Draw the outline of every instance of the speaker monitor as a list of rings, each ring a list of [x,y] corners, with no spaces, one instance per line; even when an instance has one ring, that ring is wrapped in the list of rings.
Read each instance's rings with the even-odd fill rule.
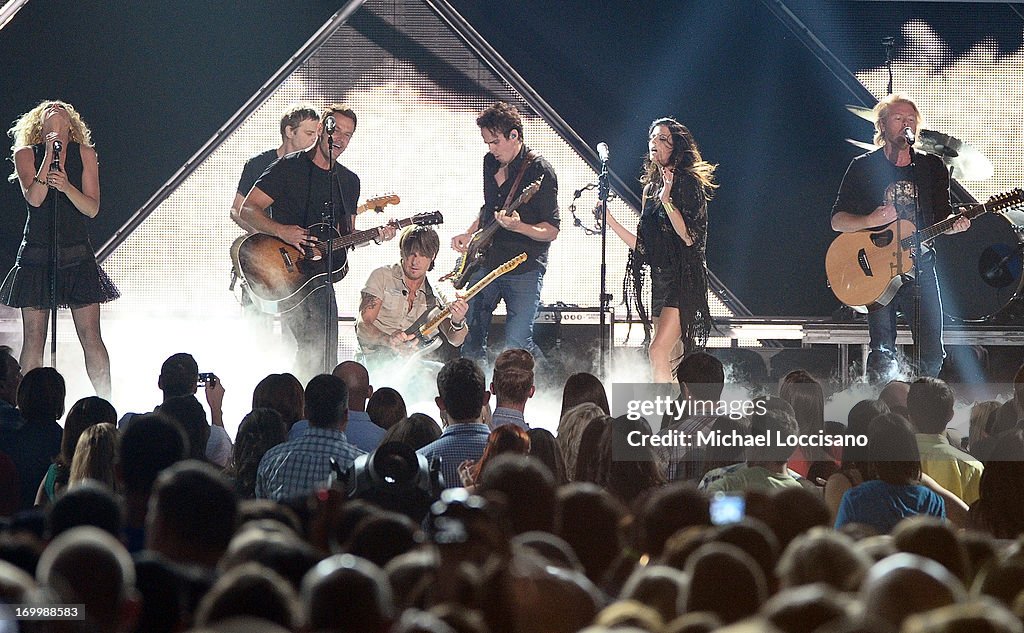
[[[534,322],[534,341],[549,362],[561,364],[568,371],[593,371],[600,345],[600,312],[598,308],[579,308],[561,309],[542,306]],[[505,315],[496,315],[492,321],[488,336],[488,348],[496,352],[505,348]],[[605,328],[608,334],[608,342],[611,347],[614,318],[614,313],[610,309],[606,314]]]

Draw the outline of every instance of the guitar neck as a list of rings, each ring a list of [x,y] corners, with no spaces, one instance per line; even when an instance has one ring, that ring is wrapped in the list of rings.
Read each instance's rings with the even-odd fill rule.
[[[335,251],[357,246],[376,239],[378,235],[379,226],[375,228],[359,231],[340,237],[331,239],[331,250]],[[394,225],[398,228],[403,228],[412,224],[415,222],[415,218],[408,218],[394,222]]]
[[[488,226],[481,230],[479,240],[488,240],[500,227],[496,220],[498,214],[509,216],[513,213],[525,202],[522,193],[507,209],[501,210],[495,212],[495,219]]]
[[[931,240],[949,230],[957,220],[962,216],[972,220],[988,211],[987,203],[979,203],[969,207],[960,213],[952,216],[916,232],[922,242]],[[901,240],[901,243],[904,248],[912,248],[917,238],[912,235]]]
[[[421,334],[425,334],[434,330],[439,327],[442,322],[451,315],[450,308],[446,306],[435,316],[420,327]],[[472,286],[466,293],[463,298],[468,301],[479,292],[495,278],[501,274],[496,270],[491,273]]]
[[[524,254],[519,261],[511,266],[507,263],[497,268],[470,287],[462,297],[467,302],[497,278],[513,269],[526,258]],[[436,316],[420,327],[420,333],[425,334],[437,328],[443,321],[450,316],[450,310],[446,305]]]

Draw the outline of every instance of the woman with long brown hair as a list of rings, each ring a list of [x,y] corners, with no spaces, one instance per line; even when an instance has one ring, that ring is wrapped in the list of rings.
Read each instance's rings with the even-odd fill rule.
[[[85,357],[86,369],[97,395],[109,401],[111,393],[109,356],[100,334],[100,304],[117,298],[120,293],[98,265],[88,235],[89,220],[97,216],[100,206],[100,195],[97,154],[91,140],[91,132],[76,110],[69,104],[58,101],[44,101],[18,118],[10,130],[15,171],[9,179],[18,181],[27,204],[28,216],[17,260],[0,288],[0,302],[22,310],[24,340],[20,360],[24,373],[41,366],[52,300],[50,282],[52,269],[51,243],[55,212],[59,231],[56,306],[70,308]],[[63,151],[57,156],[54,143],[59,143]]]
[[[717,185],[713,177],[716,166],[704,160],[690,131],[673,118],[662,118],[654,121],[649,128],[649,150],[644,162],[642,208],[635,235],[608,213],[609,226],[631,249],[623,291],[628,307],[637,309],[644,324],[653,380],[657,382],[671,382],[673,365],[681,356],[704,346],[711,328],[711,317],[707,300],[708,284],[705,262],[707,227],[707,203]],[[641,299],[645,267],[650,269],[651,305],[649,314]],[[651,339],[651,319],[655,336]]]

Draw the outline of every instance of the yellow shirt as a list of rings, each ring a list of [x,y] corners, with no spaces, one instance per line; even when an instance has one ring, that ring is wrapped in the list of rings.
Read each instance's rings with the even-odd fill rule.
[[[917,433],[916,438],[920,454],[922,471],[934,479],[939,484],[957,496],[969,505],[980,497],[979,487],[984,466],[972,456],[950,445],[944,434],[929,434]]]

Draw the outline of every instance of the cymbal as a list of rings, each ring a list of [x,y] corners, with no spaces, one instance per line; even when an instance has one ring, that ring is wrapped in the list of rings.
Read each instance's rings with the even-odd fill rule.
[[[955,179],[969,181],[982,181],[991,178],[994,173],[994,168],[991,162],[976,148],[952,136],[932,130],[920,130],[916,145],[917,149],[940,157],[946,165],[953,168],[952,174]]]
[[[969,181],[984,181],[994,176],[994,168],[991,162],[978,150],[954,137],[931,130],[919,130],[915,148],[919,151],[938,156],[947,166],[953,168],[952,177],[958,180]],[[870,143],[847,138],[846,141],[859,148],[869,151],[876,150],[878,146]]]
[[[847,104],[846,108],[848,111],[865,120],[873,124],[875,123],[875,115],[873,109],[861,106],[851,105]]]
[[[872,151],[880,147],[871,143],[860,141],[853,139],[847,138],[846,141],[851,144],[857,147],[865,150]]]

